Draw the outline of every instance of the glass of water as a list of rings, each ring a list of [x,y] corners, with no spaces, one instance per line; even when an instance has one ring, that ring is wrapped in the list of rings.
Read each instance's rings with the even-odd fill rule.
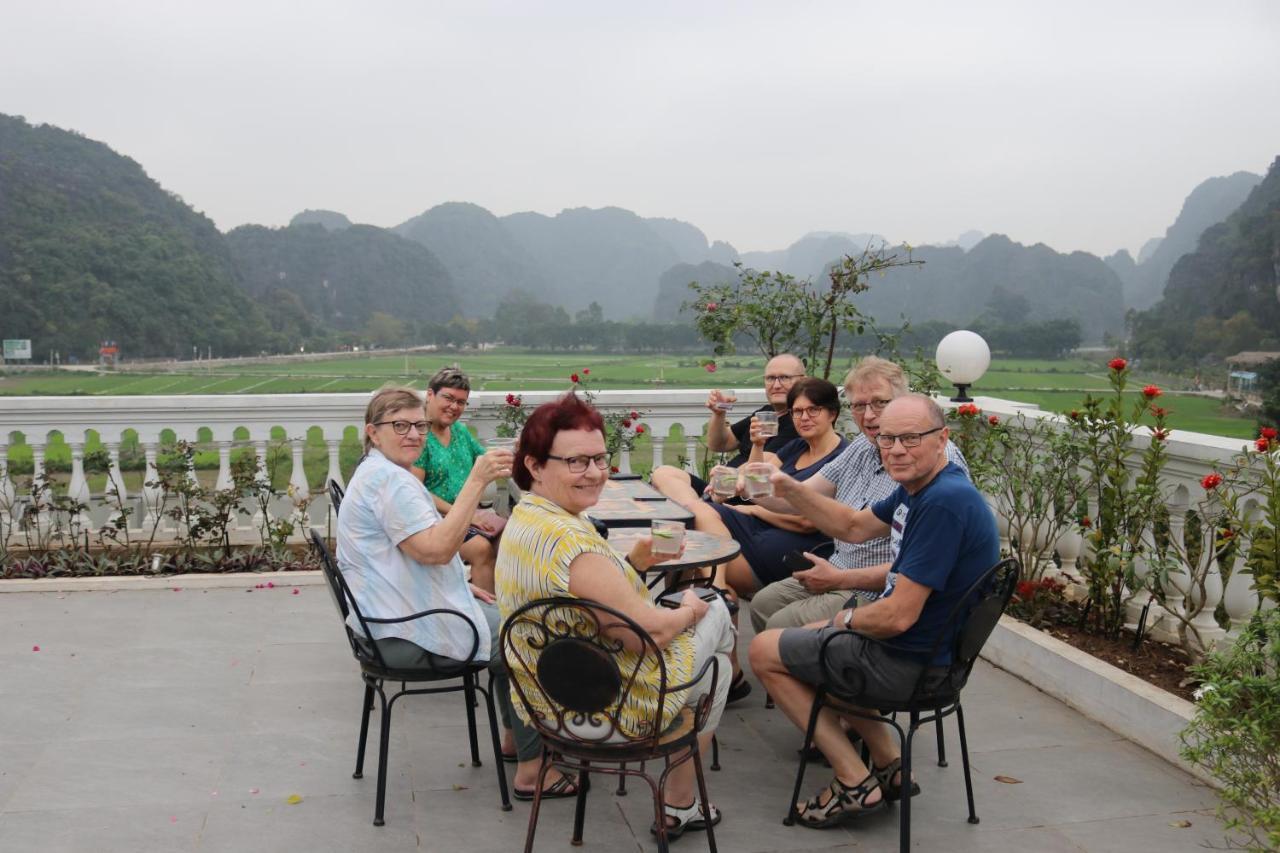
[[[754,414],[754,417],[759,424],[761,434],[767,437],[773,437],[778,435],[778,414],[774,411],[762,411]]]
[[[715,466],[710,473],[710,482],[714,496],[725,498],[732,497],[737,492],[737,481],[739,472],[734,468],[726,466]]]
[[[767,463],[748,463],[744,468],[747,496],[752,499],[771,496],[774,492],[769,478],[773,471],[773,466]]]
[[[685,526],[683,522],[670,520],[660,520],[656,519],[651,522],[651,529],[652,543],[651,550],[653,554],[672,556],[679,554],[684,541],[685,533]]]

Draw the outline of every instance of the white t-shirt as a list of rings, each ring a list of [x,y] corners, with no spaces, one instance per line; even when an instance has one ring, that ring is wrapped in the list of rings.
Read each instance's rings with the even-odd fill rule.
[[[356,468],[342,501],[338,519],[337,563],[365,618],[395,618],[434,608],[449,608],[467,616],[479,635],[473,660],[487,661],[491,642],[487,622],[467,582],[465,566],[456,553],[445,565],[426,565],[413,560],[397,546],[408,537],[442,520],[424,486],[406,469],[397,466],[375,449]],[[470,656],[474,635],[458,616],[437,614],[402,623],[369,626],[374,638],[399,637],[439,655],[462,661]],[[357,633],[363,633],[354,612],[347,621]]]

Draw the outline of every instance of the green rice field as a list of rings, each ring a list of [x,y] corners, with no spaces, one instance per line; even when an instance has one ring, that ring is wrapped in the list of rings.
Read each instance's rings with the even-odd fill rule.
[[[166,372],[96,373],[64,370],[0,375],[0,398],[7,395],[176,395],[197,394],[367,392],[391,381],[423,389],[430,375],[442,365],[456,364],[469,373],[476,390],[506,391],[568,389],[571,374],[588,375],[591,387],[598,389],[755,386],[761,382],[764,360],[736,355],[721,359],[713,375],[692,356],[568,354],[529,353],[510,350],[480,353],[415,353],[407,355],[354,355],[305,361],[296,360],[250,361],[213,367],[190,363]],[[1086,393],[1109,394],[1108,373],[1104,363],[1080,359],[1058,360],[997,359],[971,393],[1037,404],[1045,409],[1064,412],[1078,407]],[[1247,439],[1256,434],[1254,421],[1225,410],[1217,398],[1176,392],[1178,380],[1138,373],[1129,378],[1134,394],[1146,383],[1156,383],[1167,391],[1160,401],[1171,411],[1170,424],[1174,428]],[[324,445],[318,433],[308,437],[305,459],[309,481],[319,486],[327,468]],[[69,450],[56,435],[47,450],[47,461],[54,471],[69,465]],[[30,465],[30,453],[16,433],[9,451],[10,464],[17,472]],[[353,429],[342,450],[343,469],[351,468],[360,452]],[[651,454],[648,436],[643,436],[632,459],[638,469],[647,470]],[[675,462],[684,442],[674,435],[667,447],[668,462]],[[206,449],[197,460],[201,467],[216,467],[216,454]],[[287,458],[276,477],[287,480],[289,464]],[[87,450],[97,449],[97,435],[90,434]],[[142,476],[126,472],[127,480]]]

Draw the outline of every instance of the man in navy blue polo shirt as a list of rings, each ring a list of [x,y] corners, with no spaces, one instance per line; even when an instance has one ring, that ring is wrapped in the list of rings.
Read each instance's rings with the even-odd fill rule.
[[[943,638],[937,654],[929,658],[948,617],[966,590],[999,560],[999,540],[994,518],[984,499],[957,465],[946,458],[948,434],[942,409],[930,397],[907,395],[894,399],[881,415],[878,442],[887,472],[898,483],[893,495],[858,511],[775,472],[774,491],[821,528],[846,531],[839,538],[856,543],[887,535],[895,542],[897,554],[878,600],[839,612],[828,624],[763,632],[751,642],[751,666],[777,704],[802,731],[807,725],[816,685],[828,678],[819,664],[819,650],[828,636],[848,628],[857,633],[837,636],[827,654],[839,663],[837,691],[864,696],[867,704],[908,697],[924,669],[942,674],[950,661],[951,637]],[[814,827],[833,826],[876,810],[902,795],[899,744],[886,724],[847,717],[871,751],[875,770],[867,768],[849,742],[838,716],[830,708],[822,710],[813,739],[836,772],[830,787],[798,807],[801,824]]]

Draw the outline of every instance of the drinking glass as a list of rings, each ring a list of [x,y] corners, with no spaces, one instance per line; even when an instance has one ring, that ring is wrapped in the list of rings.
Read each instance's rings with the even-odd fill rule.
[[[762,411],[754,414],[755,419],[759,422],[761,434],[767,437],[773,437],[778,435],[778,414],[773,411]]]
[[[710,479],[713,495],[725,498],[732,497],[736,492],[737,488],[738,470],[727,466],[715,466],[710,473]]]
[[[771,496],[773,492],[770,476],[773,470],[773,466],[767,463],[748,463],[744,468],[747,495],[752,499]]]
[[[668,520],[660,520],[654,519],[651,524],[652,545],[651,550],[654,555],[669,555],[673,556],[679,553],[685,537],[685,526],[683,522]]]

